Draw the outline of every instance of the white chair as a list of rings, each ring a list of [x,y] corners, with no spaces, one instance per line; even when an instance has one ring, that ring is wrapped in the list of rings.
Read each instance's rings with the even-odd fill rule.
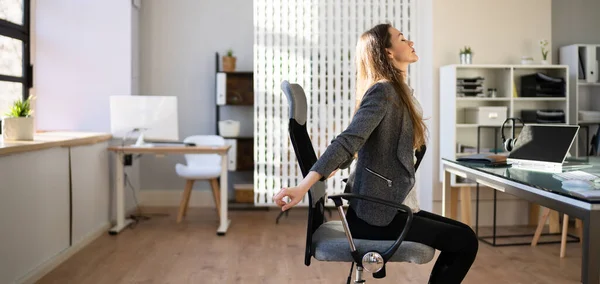
[[[180,164],[176,164],[176,173],[180,176],[186,179],[186,185],[183,194],[176,223],[180,223],[182,219],[186,214],[193,185],[196,180],[209,180],[212,188],[214,200],[219,218],[220,216],[220,194],[219,183],[217,179],[221,173],[221,156],[216,154],[185,154],[186,165]],[[184,143],[193,143],[197,146],[225,146],[225,141],[221,136],[211,135],[197,135],[184,138]]]

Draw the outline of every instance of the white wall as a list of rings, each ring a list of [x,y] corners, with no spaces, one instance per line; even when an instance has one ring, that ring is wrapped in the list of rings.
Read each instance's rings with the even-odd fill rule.
[[[37,130],[55,130],[110,131],[109,108],[109,95],[130,95],[132,90],[132,14],[130,1],[116,0],[89,1],[69,0],[40,0],[35,3],[35,26],[32,27],[35,38],[34,86],[37,99],[35,113]]]
[[[89,131],[110,133],[109,97],[113,95],[130,95],[137,92],[139,77],[139,57],[136,49],[139,43],[138,35],[139,10],[132,8],[131,1],[115,0],[91,0],[87,1],[69,0],[33,0],[32,5],[32,60],[34,67],[34,87],[32,92],[37,98],[34,102],[34,114],[37,130],[56,130]],[[125,168],[135,189],[139,189],[139,162],[132,167]],[[110,171],[111,177],[111,192],[114,192],[114,155],[111,155]],[[128,210],[135,207],[133,195],[127,194],[126,202]],[[114,219],[115,209],[113,205],[111,215]],[[111,194],[112,203],[116,202],[113,194]],[[120,142],[112,140],[113,144]]]
[[[430,107],[435,99],[433,97],[433,85],[431,79],[434,73],[433,64],[433,0],[420,0],[416,2],[416,15],[417,21],[415,29],[416,38],[412,39],[415,43],[414,47],[419,57],[419,61],[416,64],[416,69],[418,76],[417,85],[413,87],[418,98],[424,110],[424,114],[428,117],[431,112]],[[416,174],[417,175],[415,187],[417,191],[420,208],[427,211],[432,211],[433,199],[431,172],[431,159],[427,159],[434,153],[430,143],[424,159]],[[431,128],[431,118],[427,122],[428,127]],[[431,130],[429,130],[431,139],[435,139],[436,135],[431,136]]]
[[[174,95],[178,97],[180,139],[197,134],[215,134],[216,129],[215,80],[215,52],[224,53],[231,47],[237,59],[237,71],[253,71],[253,46],[254,42],[253,19],[253,0],[212,0],[208,1],[186,0],[169,1],[157,0],[143,0],[140,12],[140,60],[141,95]],[[143,190],[182,190],[186,182],[175,174],[175,163],[184,161],[182,156],[173,155],[162,158],[147,156],[141,157],[141,185]],[[234,116],[228,118],[241,120],[241,135],[253,135],[253,114],[252,107],[234,109]],[[210,188],[207,182],[198,182],[195,187],[206,189]]]
[[[596,0],[580,0],[574,1],[552,0],[552,45],[555,52],[552,58],[554,63],[558,63],[558,49],[562,46],[573,44],[600,44],[600,17],[597,16],[600,11],[600,1]]]
[[[433,74],[432,78],[421,78],[433,86],[433,92],[420,95],[423,106],[425,116],[429,118],[428,125],[431,136],[428,151],[421,169],[420,191],[426,191],[420,195],[429,196],[427,190],[433,190],[434,212],[440,213],[441,207],[441,182],[439,178],[439,144],[440,140],[438,127],[439,115],[439,68],[444,65],[459,63],[459,50],[466,45],[471,46],[474,52],[473,60],[475,64],[512,64],[519,63],[522,55],[532,56],[536,61],[542,60],[538,45],[539,39],[548,39],[551,43],[551,0],[513,0],[497,1],[460,0],[456,1],[433,1]],[[527,221],[525,217],[523,220],[504,220],[499,222]],[[426,201],[421,198],[421,203]]]

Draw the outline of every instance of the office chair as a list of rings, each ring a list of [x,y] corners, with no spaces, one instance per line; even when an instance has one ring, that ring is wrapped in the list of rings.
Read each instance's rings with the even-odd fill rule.
[[[220,189],[218,179],[221,174],[221,156],[216,154],[185,154],[186,165],[180,163],[176,164],[176,174],[186,179],[186,185],[181,200],[176,223],[180,223],[186,214],[194,182],[197,180],[206,180],[210,181],[217,213],[220,218]],[[223,137],[214,135],[195,135],[184,138],[184,143],[193,143],[199,146],[225,146],[225,141]]]
[[[386,274],[385,266],[387,262],[408,262],[420,264],[428,263],[433,259],[435,250],[428,246],[415,242],[403,241],[409,229],[413,217],[411,209],[405,205],[368,196],[348,193],[329,196],[333,201],[342,221],[334,221],[324,222],[324,215],[326,194],[324,182],[318,181],[308,192],[309,205],[305,255],[305,265],[310,266],[312,256],[318,261],[343,262],[351,262],[351,270],[346,283],[350,283],[354,264],[356,264],[356,277],[354,283],[365,283],[362,277],[363,269],[373,274],[373,278],[384,278]],[[360,199],[392,207],[407,213],[408,218],[405,227],[397,240],[379,241],[353,238],[347,223],[342,205],[342,199]],[[300,85],[283,81],[281,87],[287,97],[289,105],[289,135],[303,176],[307,175],[317,159],[312,143],[306,129],[307,106],[305,93]],[[416,153],[417,161],[415,165],[416,170],[427,148],[423,147]]]

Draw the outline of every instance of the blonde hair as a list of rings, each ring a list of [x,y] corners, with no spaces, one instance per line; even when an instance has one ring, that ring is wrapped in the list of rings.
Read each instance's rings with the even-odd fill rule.
[[[406,107],[412,120],[414,132],[413,145],[415,150],[426,143],[426,134],[427,128],[423,120],[422,115],[417,104],[412,97],[412,93],[408,86],[404,81],[404,75],[402,71],[396,68],[386,54],[386,48],[391,48],[391,36],[389,32],[390,24],[379,24],[361,35],[356,46],[356,64],[357,72],[356,95],[356,108],[357,110],[366,91],[377,82],[385,81],[389,82],[393,85],[400,100]]]

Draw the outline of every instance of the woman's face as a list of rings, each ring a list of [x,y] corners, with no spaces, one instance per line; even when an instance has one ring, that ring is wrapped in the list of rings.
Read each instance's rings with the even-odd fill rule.
[[[393,61],[395,66],[407,66],[408,64],[416,62],[418,58],[413,47],[413,42],[406,39],[402,33],[398,30],[391,26],[388,31],[391,37],[391,47],[387,49],[388,57]]]

